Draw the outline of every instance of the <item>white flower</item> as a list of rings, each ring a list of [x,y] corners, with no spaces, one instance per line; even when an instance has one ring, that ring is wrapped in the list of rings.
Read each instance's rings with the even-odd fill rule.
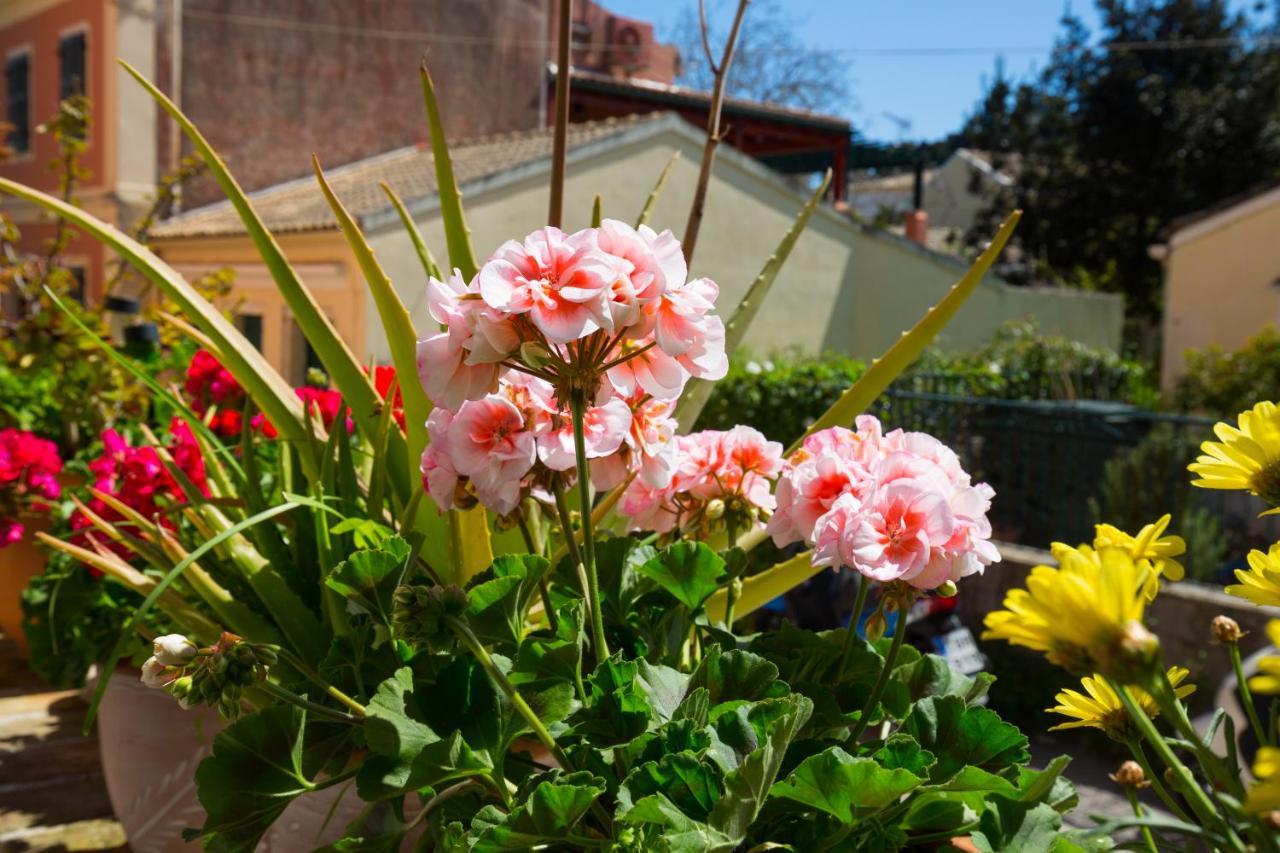
[[[141,672],[141,680],[146,687],[154,689],[162,689],[174,678],[168,671],[167,667],[158,658],[153,656],[142,665]]]
[[[168,666],[186,666],[196,655],[198,650],[196,646],[183,635],[175,634],[170,634],[155,638],[153,647],[154,657],[160,664]]]

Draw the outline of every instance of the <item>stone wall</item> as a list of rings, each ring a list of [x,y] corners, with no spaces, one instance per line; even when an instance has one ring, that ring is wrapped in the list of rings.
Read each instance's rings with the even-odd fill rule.
[[[1228,595],[1220,588],[1193,582],[1166,583],[1148,610],[1147,625],[1161,637],[1166,663],[1185,666],[1193,672],[1191,677],[1215,692],[1230,675],[1230,663],[1224,650],[1209,641],[1209,624],[1216,615],[1226,615],[1237,621],[1249,633],[1240,643],[1243,655],[1247,656],[1268,644],[1264,629],[1267,619],[1280,618],[1280,609],[1258,607],[1243,599]],[[1007,590],[1024,585],[1026,575],[1034,565],[1056,563],[1046,551],[1001,543],[1002,562],[989,567],[984,575],[967,578],[962,582],[959,603],[960,618],[976,633],[980,633],[984,614],[1000,608]]]

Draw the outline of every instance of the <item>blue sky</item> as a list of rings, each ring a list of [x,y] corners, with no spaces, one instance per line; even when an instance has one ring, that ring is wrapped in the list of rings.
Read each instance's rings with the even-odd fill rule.
[[[797,16],[797,32],[804,43],[818,48],[848,50],[850,87],[856,102],[845,112],[862,134],[875,140],[934,139],[958,128],[983,92],[984,81],[992,78],[997,58],[1003,56],[1007,74],[1017,80],[1044,67],[1066,4],[1063,0],[779,0]],[[604,6],[623,15],[655,21],[661,37],[696,0],[599,0]],[[1091,0],[1076,0],[1070,6],[1093,30],[1097,17]],[[709,2],[708,8],[726,10],[729,4]],[[1253,5],[1248,1],[1231,3],[1237,9]],[[898,51],[936,51],[922,54]],[[896,119],[910,123],[904,129]]]

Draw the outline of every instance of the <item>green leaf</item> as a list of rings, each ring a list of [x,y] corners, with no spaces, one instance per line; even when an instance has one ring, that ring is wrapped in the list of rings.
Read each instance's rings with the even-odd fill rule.
[[[726,576],[724,560],[703,542],[680,542],[665,549],[655,557],[637,567],[642,574],[652,579],[674,596],[690,610],[697,610],[710,595],[718,589]]]
[[[585,737],[598,747],[626,744],[651,728],[653,712],[646,696],[637,681],[638,665],[633,661],[625,661],[616,655],[602,663],[588,679],[589,701],[573,718],[572,722],[575,732]]]
[[[543,782],[537,785],[527,799],[513,808],[509,814],[494,806],[487,806],[475,815],[467,838],[473,853],[499,853],[503,851],[526,851],[541,845],[567,843],[573,838],[575,826],[605,789],[602,781],[597,779],[587,784],[574,784]]]
[[[462,198],[456,182],[432,80],[424,61],[420,69],[420,74],[425,106],[430,130],[432,153],[437,179],[437,189],[451,268],[458,268],[464,280],[469,280],[477,273],[477,265],[462,204]]]
[[[800,212],[745,294],[725,326],[724,352],[731,358],[767,296],[776,277],[824,196],[832,178],[832,171],[828,168],[822,181]],[[707,380],[695,378],[688,383],[679,400],[677,415],[683,434],[692,429],[711,394],[713,383]]]
[[[242,718],[214,738],[212,752],[197,768],[195,779],[200,802],[206,813],[206,820],[199,834],[206,838],[206,849],[222,851],[253,851],[264,833],[295,798],[312,790],[315,785],[302,774],[305,714],[293,705],[281,704]]]
[[[674,166],[681,156],[681,152],[677,149],[672,154],[647,198],[636,220],[635,227],[638,228],[642,225],[647,224],[652,212]]]
[[[1042,770],[1035,770],[1031,768],[1020,768],[1018,786],[1020,791],[1019,800],[1025,803],[1046,802],[1060,812],[1074,806],[1076,798],[1073,786],[1067,783],[1065,788],[1059,783],[1065,783],[1062,774],[1071,761],[1071,757],[1063,755],[1054,759]]]
[[[996,807],[985,812],[980,818],[980,830],[971,834],[971,841],[974,847],[983,853],[1033,853],[1037,851],[1051,851],[1056,844],[1061,827],[1061,816],[1050,806],[1043,804],[1029,806],[1004,800],[996,800]]]
[[[361,798],[371,801],[402,795],[405,791],[438,785],[474,775],[487,774],[492,768],[492,762],[473,752],[456,731],[443,740],[427,725],[419,719],[423,714],[416,695],[412,669],[405,667],[379,686],[368,706],[364,730],[369,753],[356,777]]]
[[[379,185],[394,207],[422,265],[424,274],[429,278],[443,281],[445,277],[430,250],[417,224],[412,217],[400,197],[388,183],[380,181]]]
[[[388,539],[382,548],[355,551],[343,562],[337,565],[325,580],[327,586],[345,597],[360,611],[389,626],[393,602],[393,593],[403,573],[410,551],[409,545],[400,537]]]
[[[935,762],[935,756],[930,752],[921,748],[918,742],[910,736],[902,733],[895,733],[889,737],[881,748],[871,756],[884,767],[888,769],[902,769],[925,779],[928,770]]]
[[[692,691],[704,686],[708,691],[710,707],[729,701],[753,701],[780,696],[788,692],[786,684],[778,680],[779,674],[777,666],[764,658],[750,652],[739,650],[724,652],[717,646],[708,650],[690,679],[687,690]]]
[[[534,595],[538,594],[538,582],[549,569],[549,562],[540,556],[528,554],[498,556],[491,564],[490,571],[493,577],[476,584],[468,590],[469,609],[467,613],[469,624],[481,639],[510,645],[513,649],[519,647],[524,633],[525,614]]]
[[[737,768],[725,776],[723,795],[713,809],[708,821],[710,826],[733,840],[735,844],[741,843],[759,813],[781,767],[788,747],[808,719],[812,711],[812,703],[805,697],[793,695],[786,699],[792,706],[790,712],[775,717],[766,732],[766,739],[760,747],[745,758]]]
[[[1020,218],[1021,212],[1016,210],[1002,225],[995,236],[970,269],[939,303],[928,310],[923,318],[886,351],[826,412],[812,423],[804,435],[788,449],[788,454],[803,442],[803,438],[829,427],[850,425],[924,350],[955,314],[977,287],[1008,241]]]
[[[784,780],[773,785],[770,796],[791,800],[826,812],[846,825],[853,825],[879,810],[895,802],[921,784],[921,778],[903,769],[886,769],[871,758],[851,756],[839,747],[832,747],[819,754],[807,758]]]
[[[673,719],[684,698],[690,677],[666,665],[656,665],[642,659],[637,664],[637,686],[646,698],[653,713],[655,724],[661,724]]]
[[[705,824],[687,816],[662,794],[658,793],[639,800],[627,811],[619,815],[618,821],[634,825],[649,825],[663,828],[662,832],[653,834],[648,840],[651,844],[646,848],[671,853],[728,853],[738,847],[738,842]]]
[[[720,788],[723,783],[722,775],[716,766],[701,759],[691,750],[662,755],[658,760],[643,763],[631,771],[623,781],[618,794],[618,809],[625,812],[636,802],[654,794],[661,794],[686,815],[704,823],[720,796]]]
[[[995,712],[983,707],[966,707],[963,699],[953,696],[927,698],[918,703],[903,723],[901,731],[914,737],[922,747],[931,751],[937,756],[937,762],[929,776],[934,781],[949,779],[968,764],[997,774],[1029,759],[1027,738],[1015,727],[1001,720]]]

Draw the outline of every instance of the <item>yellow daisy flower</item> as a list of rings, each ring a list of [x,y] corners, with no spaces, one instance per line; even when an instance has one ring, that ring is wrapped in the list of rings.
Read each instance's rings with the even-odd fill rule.
[[[1213,430],[1221,441],[1206,441],[1201,446],[1203,454],[1187,469],[1198,476],[1191,484],[1204,488],[1236,490],[1246,490],[1273,505],[1280,504],[1280,409],[1274,402],[1261,402],[1238,416],[1238,428],[1223,422],[1216,423]]]
[[[1049,661],[1077,673],[1098,673],[1132,684],[1135,668],[1149,667],[1158,655],[1158,642],[1141,624],[1148,598],[1145,591],[1153,572],[1149,561],[1135,559],[1121,548],[1105,548],[1097,552],[1087,546],[1072,548],[1058,544],[1053,547],[1060,566],[1036,565],[1028,575],[1025,589],[1012,589],[1006,596],[1003,610],[990,612],[985,619],[984,639],[1000,639],[1044,653]]]
[[[1249,571],[1236,570],[1235,574],[1240,583],[1226,587],[1226,592],[1246,599],[1258,605],[1280,606],[1280,542],[1271,546],[1267,554],[1255,549],[1248,554]]]
[[[1050,731],[1089,727],[1101,730],[1114,740],[1125,741],[1138,733],[1117,695],[1102,676],[1086,676],[1080,681],[1085,693],[1069,689],[1059,692],[1055,698],[1059,705],[1046,710],[1071,718],[1068,722],[1051,727]],[[1167,676],[1179,699],[1195,691],[1195,685],[1177,687],[1190,674],[1188,669],[1174,666],[1168,670]],[[1160,713],[1156,702],[1145,690],[1132,686],[1131,691],[1136,702],[1148,718],[1154,718]]]
[[[1171,521],[1171,515],[1165,514],[1156,521],[1143,527],[1135,537],[1109,524],[1099,524],[1095,526],[1094,548],[1116,547],[1128,551],[1133,558],[1150,560],[1157,574],[1173,581],[1182,580],[1186,573],[1182,564],[1173,558],[1186,553],[1186,541],[1177,535],[1164,536]]]
[[[1246,810],[1254,812],[1272,811],[1280,808],[1280,748],[1272,747],[1261,747],[1256,756],[1252,772],[1257,781],[1249,791],[1245,803]]]
[[[1280,694],[1280,656],[1273,656],[1262,657],[1258,663],[1259,674],[1248,679],[1248,685],[1255,693],[1267,695]],[[1273,646],[1280,646],[1280,619],[1268,621],[1265,630]]]

